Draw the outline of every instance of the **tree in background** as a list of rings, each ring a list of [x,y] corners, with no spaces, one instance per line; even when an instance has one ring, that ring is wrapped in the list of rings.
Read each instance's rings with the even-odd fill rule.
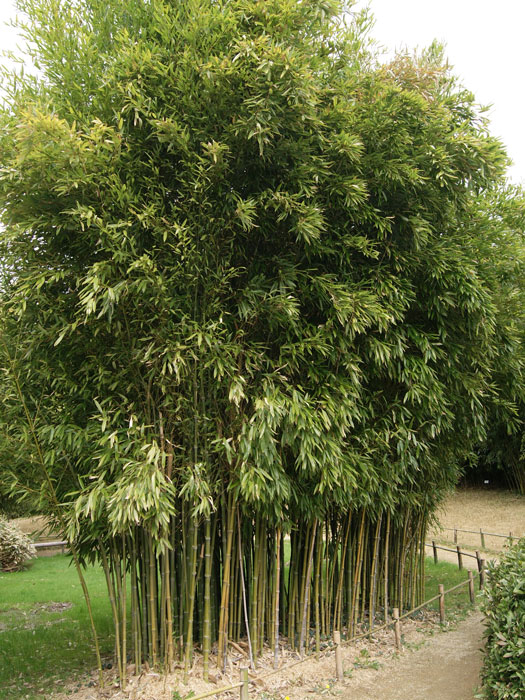
[[[2,117],[0,195],[3,222],[2,347],[8,372],[3,424],[39,457],[10,471],[12,489],[37,489],[40,507],[65,527],[81,558],[97,558],[105,569],[112,606],[121,676],[125,684],[127,580],[131,580],[131,641],[137,669],[144,658],[170,666],[178,655],[188,671],[195,643],[202,645],[206,677],[212,641],[217,640],[217,664],[224,666],[229,640],[246,636],[254,661],[267,641],[278,651],[279,635],[300,651],[335,627],[353,634],[357,624],[373,625],[379,610],[388,617],[390,606],[409,607],[421,599],[425,530],[441,498],[457,479],[458,466],[486,434],[489,406],[497,404],[502,419],[515,420],[516,400],[495,377],[505,361],[500,334],[508,336],[509,382],[518,387],[517,329],[504,309],[504,290],[480,249],[498,227],[483,197],[501,187],[506,158],[500,143],[490,136],[473,96],[456,84],[436,45],[420,56],[400,56],[387,66],[379,65],[367,39],[368,19],[337,0],[194,0],[187,2],[18,0],[29,19],[25,29],[39,77],[12,77]],[[284,563],[284,536],[291,544],[289,567]],[[25,420],[6,422],[10,411],[23,415]]]
[[[481,274],[486,284],[490,286],[497,313],[497,335],[499,340],[493,374],[493,382],[497,389],[493,394],[495,400],[490,403],[487,434],[482,444],[476,448],[476,457],[473,467],[466,474],[467,480],[472,479],[478,470],[491,480],[498,480],[525,496],[525,446],[523,430],[525,415],[523,366],[524,362],[525,316],[525,248],[523,242],[525,227],[525,202],[522,191],[516,187],[510,186],[486,193],[476,202],[471,221],[479,231],[477,238],[479,260],[482,268]]]

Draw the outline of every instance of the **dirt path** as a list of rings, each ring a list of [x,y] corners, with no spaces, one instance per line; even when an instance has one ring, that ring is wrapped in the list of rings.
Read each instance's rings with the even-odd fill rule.
[[[414,651],[407,650],[391,662],[383,669],[359,672],[347,683],[342,696],[345,700],[418,700],[472,700],[478,683],[482,659],[481,653],[483,626],[480,612],[475,612],[457,626],[456,630],[444,633],[438,633],[420,648]]]

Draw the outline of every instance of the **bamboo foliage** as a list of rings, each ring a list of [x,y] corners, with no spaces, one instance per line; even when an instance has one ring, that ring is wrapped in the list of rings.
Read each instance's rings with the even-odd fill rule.
[[[104,570],[115,631],[115,660],[124,687],[129,651],[138,671],[143,663],[168,669],[178,663],[188,677],[199,649],[206,679],[213,665],[224,671],[232,645],[246,650],[253,666],[269,646],[278,666],[282,644],[303,654],[337,629],[349,636],[422,599],[424,535],[440,500],[457,478],[462,461],[485,434],[490,409],[516,427],[522,366],[518,325],[504,311],[500,285],[489,262],[496,249],[518,262],[524,209],[520,194],[501,188],[505,155],[499,142],[487,135],[472,95],[458,88],[439,47],[380,66],[367,37],[367,13],[345,19],[346,4],[337,0],[197,1],[187,3],[102,0],[80,3],[43,0],[19,0],[29,17],[25,30],[45,78],[17,77],[6,81],[6,106],[0,114],[1,334],[14,368],[2,378],[5,398],[0,418],[4,481],[34,499],[37,508],[63,523],[81,563],[98,560]],[[498,189],[507,208],[505,230],[480,192]],[[36,482],[34,462],[48,477]],[[20,411],[20,392],[26,397],[28,413]]]

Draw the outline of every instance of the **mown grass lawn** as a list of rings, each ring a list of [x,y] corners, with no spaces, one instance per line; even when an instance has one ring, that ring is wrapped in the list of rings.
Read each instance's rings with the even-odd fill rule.
[[[14,573],[0,573],[0,699],[5,700],[34,699],[43,700],[54,690],[60,689],[64,681],[95,667],[96,663],[87,610],[76,570],[67,554],[35,559],[27,570]],[[103,653],[111,655],[113,648],[111,611],[108,600],[103,572],[99,567],[88,567],[85,574],[91,597],[95,620]]]
[[[68,555],[37,558],[26,571],[0,575],[0,700],[46,700],[53,691],[62,689],[65,681],[69,682],[85,672],[93,670],[96,664],[87,611],[77,574]],[[85,573],[90,592],[96,625],[100,636],[101,652],[107,656],[113,653],[112,623],[104,576],[100,567],[89,567]],[[426,571],[426,599],[437,595],[439,582],[447,589],[467,578],[467,572],[458,570],[457,566],[445,562],[434,565],[432,558],[427,558]],[[467,585],[446,598],[447,619],[454,620],[463,615],[470,607]]]
[[[440,562],[436,565],[432,557],[426,557],[425,601],[431,598],[438,594],[438,585],[443,584],[446,590],[468,579],[468,573],[465,569],[459,570],[457,565],[446,562]],[[468,583],[460,588],[445,596],[445,616],[450,620],[460,618],[466,614],[471,608]],[[479,598],[479,575],[474,571],[474,581],[476,598]],[[428,610],[439,610],[439,602],[436,601],[428,606]]]

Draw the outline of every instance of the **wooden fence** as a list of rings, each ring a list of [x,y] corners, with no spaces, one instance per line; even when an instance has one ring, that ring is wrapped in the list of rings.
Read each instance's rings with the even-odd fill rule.
[[[468,585],[469,595],[471,604],[475,605],[475,585],[473,572],[469,570],[467,579],[446,590],[442,584],[438,584],[438,594],[414,608],[400,615],[397,607],[392,610],[392,620],[354,636],[350,639],[342,642],[340,631],[333,631],[333,645],[335,664],[335,673],[337,680],[342,680],[344,676],[344,669],[342,655],[342,646],[351,644],[358,640],[388,628],[393,628],[395,649],[399,651],[402,649],[402,641],[401,624],[403,619],[407,618],[435,601],[439,601],[439,608],[440,624],[444,623],[446,619],[445,608],[445,596]],[[306,655],[301,659],[259,676],[253,680],[249,678],[249,666],[245,665],[240,667],[240,681],[236,683],[206,692],[192,697],[192,700],[202,700],[206,698],[240,689],[240,700],[249,700],[249,686],[306,662],[311,661],[313,655]],[[478,573],[480,590],[484,588],[485,574],[485,560],[480,558],[481,567]]]
[[[436,545],[435,540],[432,540],[431,544],[425,543],[425,547],[432,547],[433,552],[434,564],[438,563],[438,550],[441,550],[455,553],[457,555],[458,563],[458,567],[461,571],[464,568],[463,563],[463,557],[475,558],[477,561],[477,567],[479,572],[481,572],[483,567],[482,562],[484,562],[478,549],[474,554],[461,550],[459,544],[454,549],[444,546]]]
[[[458,532],[479,535],[480,537],[481,548],[484,549],[486,548],[486,542],[485,537],[489,536],[494,537],[507,539],[511,545],[515,539],[518,540],[520,536],[516,536],[511,532],[507,535],[508,534],[495,533],[484,531],[481,527],[478,532],[478,530],[472,530],[457,528],[442,528],[443,531],[450,531],[454,533],[453,538],[454,542],[457,546],[458,540]]]

